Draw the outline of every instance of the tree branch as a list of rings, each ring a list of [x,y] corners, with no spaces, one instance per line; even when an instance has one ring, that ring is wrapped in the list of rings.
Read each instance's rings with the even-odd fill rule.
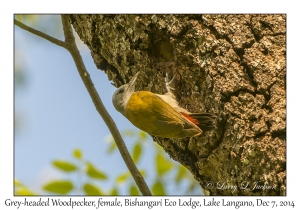
[[[66,48],[66,43],[53,37],[46,34],[42,32],[32,28],[26,25],[19,21],[14,19],[14,24],[25,30],[29,32],[45,39],[59,46]]]
[[[77,67],[79,73],[92,99],[97,110],[102,117],[109,129],[119,149],[120,153],[132,175],[136,183],[141,191],[143,195],[152,195],[142,176],[136,167],[131,157],[121,136],[113,120],[107,111],[102,102],[87,71],[77,48],[70,23],[67,21],[67,17],[64,15],[62,15],[62,20],[65,38],[67,44],[67,48],[71,54],[74,60]]]
[[[22,23],[14,19],[15,24],[23,29],[43,38],[47,40],[68,50],[72,56],[75,63],[78,71],[83,82],[90,95],[95,106],[98,112],[101,116],[108,127],[117,145],[123,159],[134,179],[138,187],[143,195],[152,195],[144,179],[140,173],[135,165],[117,128],[116,125],[104,106],[100,97],[97,92],[91,79],[89,74],[86,69],[80,54],[77,48],[70,23],[68,21],[66,16],[62,15],[62,20],[65,38],[65,42],[61,41],[41,32],[29,27]]]

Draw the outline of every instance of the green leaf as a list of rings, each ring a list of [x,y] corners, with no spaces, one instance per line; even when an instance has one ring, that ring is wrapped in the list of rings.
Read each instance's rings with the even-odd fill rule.
[[[55,160],[57,161],[53,161],[52,164],[59,169],[64,171],[67,172],[72,172],[76,170],[77,170],[76,164],[75,166],[73,163],[71,163],[66,161],[60,160]]]
[[[15,15],[16,19],[17,19],[22,22],[25,21],[30,22],[30,25],[34,25],[38,22],[38,18],[40,18],[36,15],[23,15],[17,14],[19,15]]]
[[[180,181],[183,180],[184,176],[185,178],[186,171],[187,169],[181,165],[180,164],[178,171],[178,172],[175,179],[175,180],[178,185]]]
[[[73,183],[67,180],[56,180],[58,181],[53,181],[43,186],[43,189],[47,191],[52,193],[61,194],[63,195],[69,193],[73,188]]]
[[[144,170],[140,170],[141,175],[144,177],[146,176],[146,171]]]
[[[140,131],[139,134],[139,139],[144,140],[146,140],[148,136],[147,133],[146,133],[142,131]]]
[[[30,195],[37,195],[29,190],[29,189],[16,179],[14,180],[15,190],[14,194],[17,195],[27,196]]]
[[[17,14],[15,16],[16,19],[22,22],[23,22],[23,15]]]
[[[136,143],[133,149],[133,156],[132,154],[133,158],[132,156],[134,162],[137,163],[140,158],[142,152],[142,148],[140,144],[138,143]]]
[[[103,194],[100,189],[96,186],[90,183],[86,183],[83,188],[85,193],[87,194],[85,195],[92,195],[90,196],[95,195],[103,195]]]
[[[161,154],[157,154],[156,157],[156,166],[158,174],[158,175],[162,175],[162,174],[167,172],[172,168],[173,164],[169,161],[162,155]]]
[[[134,136],[134,131],[132,130],[128,130],[130,129],[122,131],[122,135],[125,136],[129,136],[130,137]]]
[[[23,186],[21,182],[20,182],[16,179],[15,178],[14,183],[15,187],[22,187]]]
[[[28,196],[36,195],[27,188],[23,187],[22,187],[16,190],[15,191],[15,195]]]
[[[152,191],[154,195],[158,195],[160,196],[165,195],[165,191],[164,187],[160,181],[157,181],[152,187]]]
[[[197,185],[198,187],[197,183],[196,183],[192,181],[189,186],[187,190],[188,193],[192,193],[195,189]]]
[[[112,153],[117,147],[115,142],[113,140],[110,144],[110,146],[107,151],[108,153]]]
[[[74,157],[78,159],[81,159],[82,157],[82,153],[80,149],[75,149],[73,152]]]
[[[119,195],[118,190],[117,188],[113,188],[110,192],[111,197],[112,196],[115,196]]]
[[[122,174],[121,174],[116,178],[116,182],[119,183],[119,184],[124,182],[129,178],[130,174],[127,172]]]
[[[132,184],[130,188],[130,195],[134,196],[139,195],[140,195],[139,192],[138,187],[137,189],[136,185]]]
[[[99,170],[94,166],[91,163],[87,163],[87,175],[92,178],[99,179],[101,179],[106,180],[107,178],[107,177],[103,172]]]

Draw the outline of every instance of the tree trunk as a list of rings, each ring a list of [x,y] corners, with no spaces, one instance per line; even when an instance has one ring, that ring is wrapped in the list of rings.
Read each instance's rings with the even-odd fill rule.
[[[77,33],[91,51],[92,56],[97,67],[106,72],[110,80],[114,81],[116,87],[128,82],[137,71],[141,71],[136,87],[137,90],[148,90],[152,92],[162,94],[166,93],[164,77],[167,73],[171,76],[178,72],[173,87],[175,87],[174,93],[180,105],[191,112],[208,112],[216,115],[217,130],[206,132],[197,138],[175,139],[153,138],[172,158],[188,168],[200,185],[212,195],[286,195],[286,15],[68,15],[69,19]]]

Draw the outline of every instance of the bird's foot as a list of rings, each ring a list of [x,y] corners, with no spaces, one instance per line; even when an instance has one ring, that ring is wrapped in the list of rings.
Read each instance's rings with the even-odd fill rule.
[[[175,90],[176,89],[170,86],[174,81],[176,77],[177,73],[175,73],[175,75],[171,78],[173,79],[169,80],[169,75],[170,74],[166,73],[165,81],[166,85],[166,88],[168,92],[171,92],[171,90]]]

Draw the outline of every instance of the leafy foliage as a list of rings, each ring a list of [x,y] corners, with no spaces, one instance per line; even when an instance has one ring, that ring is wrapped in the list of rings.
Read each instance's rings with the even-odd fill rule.
[[[103,195],[103,194],[99,188],[97,186],[90,183],[86,183],[86,185],[85,183],[83,189],[86,195],[90,195],[92,196],[99,195]]]
[[[136,141],[132,142],[131,151],[134,162],[136,163],[141,173],[146,179],[146,181],[154,195],[170,195],[175,189],[169,189],[170,187],[179,189],[181,185],[185,183],[186,194],[200,194],[200,189],[198,184],[193,178],[186,168],[176,162],[172,161],[166,154],[161,147],[152,142],[144,132],[140,131],[136,132],[127,130],[128,131],[123,132],[124,136],[131,138],[137,137]],[[89,161],[85,160],[81,150],[77,148],[73,152],[74,162],[63,160],[55,160],[51,163],[54,167],[64,173],[68,174],[77,173],[81,180],[88,180],[84,183],[73,182],[70,180],[55,180],[46,184],[41,188],[45,191],[52,194],[58,194],[62,195],[69,194],[80,194],[93,196],[98,195],[117,195],[124,194],[124,187],[127,187],[127,191],[126,195],[141,195],[129,171],[126,171],[119,174],[114,178],[110,177],[102,170]],[[32,191],[16,180],[15,183],[15,195],[36,195]],[[143,164],[143,159],[147,151],[151,151],[154,153],[152,159],[155,160],[151,170],[151,165],[143,165],[139,168],[139,164]],[[105,138],[108,140],[108,155],[112,155],[116,150],[116,146],[111,136]],[[112,188],[104,192],[99,181],[108,181],[114,179]],[[152,174],[150,178],[147,174]],[[146,157],[149,158],[149,153]]]
[[[94,165],[88,162],[87,165],[87,175],[92,178],[105,180],[107,179],[107,175],[105,175],[105,173],[96,168]]]
[[[157,183],[156,181],[152,187],[152,191],[154,195],[162,196],[167,194],[165,192],[164,185],[159,181],[157,181]]]
[[[77,159],[81,159],[82,158],[82,154],[80,150],[79,149],[75,149],[73,152],[73,156]]]
[[[130,195],[135,196],[140,195],[138,188],[137,189],[136,185],[132,184],[129,191],[130,191]]]
[[[14,194],[17,195],[25,196],[26,194],[27,196],[30,195],[28,196],[33,195],[37,195],[30,190],[24,185],[17,180],[15,180],[14,183],[15,187],[15,191]]]
[[[66,172],[71,172],[77,170],[76,164],[75,166],[73,163],[72,163],[65,161],[61,160],[57,160],[52,162],[54,166],[61,170],[65,171]]]
[[[58,180],[50,182],[43,186],[43,189],[47,191],[52,193],[64,195],[70,192],[73,188],[73,183],[67,180]]]
[[[142,153],[142,149],[141,144],[137,143],[135,145],[134,144],[133,153],[132,157],[134,162],[137,163],[140,158]]]
[[[156,156],[156,169],[158,173],[159,176],[160,174],[160,176],[169,171],[173,166],[173,164],[169,161],[161,154],[158,153]]]
[[[116,182],[120,184],[123,183],[131,176],[129,172],[125,172],[127,173],[123,173],[119,175],[116,179]]]
[[[113,188],[108,194],[109,195],[115,196],[119,195],[118,189],[117,188]]]

